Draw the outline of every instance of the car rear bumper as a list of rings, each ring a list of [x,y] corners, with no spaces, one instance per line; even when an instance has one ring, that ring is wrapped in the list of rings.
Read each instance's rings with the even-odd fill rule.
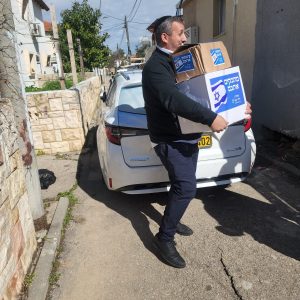
[[[160,183],[142,184],[123,187],[117,190],[118,191],[128,194],[143,194],[154,193],[165,192],[169,191],[170,187],[170,186],[169,182],[162,182]],[[222,176],[219,176],[215,178],[205,179],[198,179],[197,182],[197,188],[210,187],[224,185],[228,185],[234,183],[240,182],[244,180],[248,174],[249,173],[242,173],[240,174],[230,174]]]
[[[108,182],[108,178],[111,178],[112,186],[107,188],[119,191],[129,194],[136,194],[151,193],[164,192],[169,190],[169,182],[167,173],[163,166],[151,167],[143,167],[131,168],[124,164],[123,160],[118,164],[116,158],[113,163],[109,167],[116,171],[109,170],[107,174],[107,178],[106,182]],[[251,159],[246,157],[245,153],[245,157],[242,156],[228,160],[224,159],[209,161],[199,161],[198,163],[196,175],[197,181],[197,188],[209,187],[213,186],[224,185],[239,182],[245,179],[248,173],[250,173],[252,164]]]
[[[123,192],[129,194],[139,194],[163,192],[168,191],[170,187],[167,172],[163,166],[135,167],[130,167],[124,163],[122,152],[119,146],[110,143],[106,145],[111,149],[107,149],[107,153],[114,153],[113,157],[107,156],[107,160],[104,164],[105,166],[104,170],[102,169],[105,181],[109,189]],[[256,150],[255,142],[252,131],[246,133],[246,147],[245,151],[242,155],[235,157],[231,157],[227,159],[216,159],[212,160],[198,161],[196,174],[197,182],[197,188],[209,187],[213,186],[224,185],[242,181],[250,173],[255,160]],[[109,184],[111,180],[111,187]]]

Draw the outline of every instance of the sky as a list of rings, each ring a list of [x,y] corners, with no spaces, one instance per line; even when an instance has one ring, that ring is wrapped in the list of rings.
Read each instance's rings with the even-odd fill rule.
[[[157,18],[166,15],[176,15],[176,5],[180,0],[88,0],[89,4],[94,8],[101,9],[102,15],[100,20],[102,24],[102,29],[101,33],[108,32],[110,36],[110,38],[106,40],[106,44],[114,51],[117,47],[117,45],[127,53],[127,42],[126,35],[124,32],[124,21],[125,15],[127,16],[129,32],[129,36],[131,52],[135,54],[136,47],[139,43],[140,38],[145,36],[149,37],[152,35],[145,29]],[[62,10],[71,8],[74,1],[48,0],[43,0],[47,5],[54,4],[56,9],[57,19],[58,23],[61,19],[60,14]],[[50,14],[46,12],[44,18],[50,20]],[[83,0],[76,0],[81,3]]]

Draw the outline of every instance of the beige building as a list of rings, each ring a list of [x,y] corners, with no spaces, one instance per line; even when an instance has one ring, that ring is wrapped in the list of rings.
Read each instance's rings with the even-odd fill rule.
[[[182,3],[186,28],[193,27],[197,27],[198,33],[198,42],[224,41],[233,66],[237,65],[240,66],[241,72],[244,79],[244,86],[247,97],[251,99],[251,92],[253,75],[255,44],[256,5],[256,1],[250,1],[242,0],[238,1],[227,0],[187,0]]]
[[[300,28],[300,0],[267,0],[182,0],[177,4],[183,8],[183,16],[188,33],[190,37],[190,42],[200,42],[223,41],[226,46],[233,65],[240,67],[247,98],[252,104],[254,111],[253,115],[254,121],[274,130],[296,138],[300,138],[300,119],[298,115],[300,111],[300,87],[299,83],[300,77]]]

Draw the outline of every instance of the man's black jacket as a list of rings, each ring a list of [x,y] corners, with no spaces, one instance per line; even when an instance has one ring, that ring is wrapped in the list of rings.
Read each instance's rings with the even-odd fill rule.
[[[149,133],[151,141],[155,143],[164,142],[170,142],[178,140],[191,140],[199,138],[201,134],[182,134],[180,128],[177,115],[181,117],[210,126],[216,117],[215,113],[181,93],[176,86],[175,79],[175,74],[170,56],[157,48],[144,66],[142,78],[143,93],[147,118]]]

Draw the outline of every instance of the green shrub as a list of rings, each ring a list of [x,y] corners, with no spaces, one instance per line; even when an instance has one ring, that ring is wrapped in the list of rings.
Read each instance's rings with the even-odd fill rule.
[[[49,80],[44,83],[42,88],[34,87],[35,86],[26,87],[25,90],[27,92],[31,92],[46,91],[57,90],[61,90],[60,80]],[[73,85],[73,79],[70,77],[66,77],[65,80],[65,84],[67,89],[71,88]],[[83,79],[79,74],[78,76],[78,82],[84,81],[83,80]]]
[[[36,87],[32,86],[28,86],[30,87],[25,87],[25,92],[34,92],[43,91],[43,89],[41,88]]]
[[[65,80],[66,88],[68,89],[72,87],[73,85],[73,80],[70,78],[66,78]]]
[[[51,80],[47,81],[46,81],[43,86],[43,90],[45,91],[52,90],[61,90],[60,80],[59,82],[59,80],[49,81]]]

